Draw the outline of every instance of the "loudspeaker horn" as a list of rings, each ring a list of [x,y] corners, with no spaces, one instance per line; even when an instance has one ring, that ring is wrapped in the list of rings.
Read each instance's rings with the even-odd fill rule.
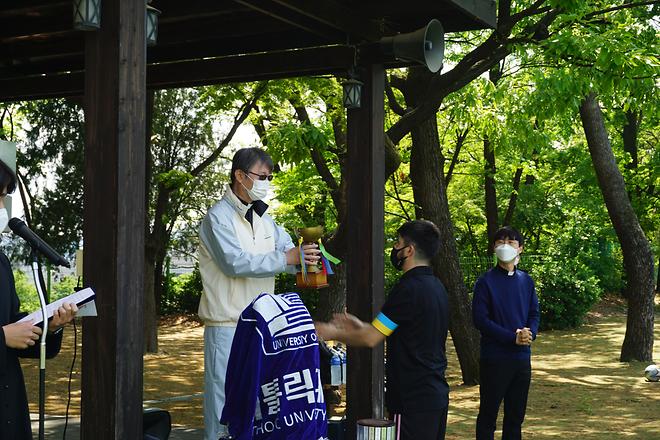
[[[379,43],[384,54],[389,55],[393,55],[397,60],[412,61],[424,65],[433,73],[437,72],[443,67],[444,51],[444,30],[442,24],[436,19],[432,19],[425,27],[409,33],[401,34],[391,37],[385,37],[381,39]]]

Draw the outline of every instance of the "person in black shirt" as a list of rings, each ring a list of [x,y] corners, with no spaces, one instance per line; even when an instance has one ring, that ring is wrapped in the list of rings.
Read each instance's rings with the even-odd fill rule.
[[[316,323],[317,334],[324,339],[341,341],[349,345],[374,347],[387,337],[387,378],[386,405],[389,412],[396,422],[400,440],[435,440],[444,439],[446,426],[449,388],[444,376],[447,364],[445,349],[448,326],[448,300],[445,288],[438,278],[433,275],[431,260],[438,252],[440,244],[440,234],[436,225],[423,219],[404,223],[398,230],[398,239],[391,252],[390,259],[395,268],[405,273],[392,289],[379,315],[369,324],[348,313],[336,315],[330,323]]]
[[[0,439],[23,440],[32,440],[30,417],[23,375],[19,361],[19,357],[39,358],[40,352],[39,340],[42,330],[31,321],[18,322],[25,314],[19,312],[20,306],[15,287],[13,273],[8,258],[0,251],[0,427]],[[48,324],[48,336],[46,342],[46,357],[51,358],[59,352],[62,336],[62,327],[73,319],[77,311],[76,304],[69,303],[54,311],[53,318]],[[7,226],[8,216],[4,203],[5,196],[16,189],[16,177],[14,171],[0,158],[0,233]]]

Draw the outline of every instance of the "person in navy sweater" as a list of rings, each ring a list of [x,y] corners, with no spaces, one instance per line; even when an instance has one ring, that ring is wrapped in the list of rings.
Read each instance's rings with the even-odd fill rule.
[[[474,324],[481,334],[480,381],[480,405],[476,428],[476,440],[493,440],[500,403],[504,400],[503,440],[521,439],[521,427],[524,420],[531,377],[531,343],[536,339],[539,323],[539,305],[533,280],[527,273],[516,268],[523,246],[523,238],[518,231],[510,227],[503,227],[497,231],[494,237],[494,249],[498,260],[497,265],[481,276],[475,284],[472,307]]]

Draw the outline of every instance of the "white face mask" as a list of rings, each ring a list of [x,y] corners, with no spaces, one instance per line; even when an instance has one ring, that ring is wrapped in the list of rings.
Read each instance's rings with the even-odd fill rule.
[[[243,185],[252,201],[263,200],[267,198],[269,192],[270,186],[270,182],[267,180],[255,180],[248,176],[252,180],[253,184],[252,189],[249,189]]]
[[[7,227],[9,218],[8,217],[8,213],[6,208],[1,208],[0,211],[0,232],[3,232],[6,228]]]
[[[507,244],[496,246],[494,250],[498,259],[504,263],[509,263],[514,261],[518,256],[518,250]]]

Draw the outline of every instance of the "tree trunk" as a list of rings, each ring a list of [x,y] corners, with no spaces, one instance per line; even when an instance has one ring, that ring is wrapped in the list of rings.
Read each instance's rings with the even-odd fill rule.
[[[158,322],[155,298],[153,294],[154,290],[154,263],[155,247],[150,239],[149,202],[152,189],[151,182],[151,178],[153,171],[153,155],[151,142],[153,117],[154,99],[154,91],[148,91],[146,98],[146,113],[145,148],[146,152],[145,165],[146,169],[145,176],[145,252],[144,264],[145,266],[144,277],[144,317],[143,321],[144,339],[143,353],[156,353],[158,350]]]
[[[472,322],[470,298],[464,281],[455,240],[455,235],[449,209],[444,178],[444,159],[440,149],[436,117],[434,116],[415,127],[411,133],[412,141],[410,172],[415,203],[418,207],[417,218],[423,218],[435,222],[441,233],[441,245],[439,253],[433,262],[434,271],[446,287],[449,298],[449,327],[460,364],[463,380],[466,385],[474,385],[478,383],[479,373],[479,336]],[[414,102],[416,97],[422,96],[430,74],[421,68],[411,68],[407,81],[409,94],[405,99],[409,102]]]
[[[658,267],[657,273],[657,277],[655,290],[657,294],[660,294],[660,257],[658,260],[658,264],[657,269]]]
[[[654,282],[653,257],[649,243],[640,225],[626,192],[625,182],[616,162],[613,154],[600,107],[592,92],[585,98],[580,107],[580,114],[593,164],[609,215],[622,248],[624,267],[627,279],[626,294],[628,305],[626,332],[620,358],[622,362],[635,360],[642,361],[651,361],[653,353],[654,332]]]
[[[485,210],[487,225],[487,256],[492,257],[494,251],[493,246],[493,238],[499,227],[496,187],[495,183],[496,167],[494,146],[492,144],[488,134],[485,134],[483,139],[484,155],[485,164],[484,165],[484,180]],[[504,59],[503,57],[502,61],[492,66],[489,71],[489,79],[493,84],[496,87],[503,74],[502,70]],[[503,5],[507,2],[500,2],[500,8],[508,15],[509,9]]]
[[[342,313],[346,306],[346,264],[342,263],[334,267],[335,274],[329,277],[329,287],[321,292],[315,318],[317,320],[326,322],[332,319],[333,313]]]
[[[508,207],[503,220],[503,225],[507,226],[511,226],[511,224],[515,210],[517,202],[518,195],[520,187],[520,183],[523,171],[520,166],[516,171],[512,184],[512,191],[509,200]]]
[[[495,179],[496,169],[494,148],[491,144],[489,137],[485,135],[483,141],[485,165],[484,166],[484,183],[485,205],[485,211],[487,224],[488,252],[489,257],[493,255],[493,251],[492,240],[499,226],[498,217],[497,198],[496,194]]]
[[[170,191],[159,184],[157,188],[157,197],[153,220],[152,230],[148,234],[145,240],[146,244],[145,261],[145,315],[145,353],[158,353],[158,330],[160,303],[163,283],[163,265],[167,250],[166,246],[170,238],[167,230],[167,226],[163,221],[169,202]]]
[[[155,268],[152,248],[153,244],[147,242],[145,255],[144,300],[144,344],[143,353],[158,353],[158,315],[154,293]],[[145,241],[149,241],[148,237]]]
[[[411,177],[415,202],[419,206],[417,218],[424,218],[433,221],[441,231],[441,248],[433,263],[434,271],[444,284],[449,294],[450,319],[449,327],[459,360],[464,383],[468,385],[478,384],[479,370],[478,356],[479,350],[478,334],[472,323],[470,299],[463,277],[456,246],[454,228],[451,220],[442,170],[442,163],[439,159],[439,149],[436,119],[432,118],[418,125],[412,132]]]
[[[622,134],[624,151],[630,154],[631,158],[630,162],[626,164],[626,168],[633,169],[637,168],[638,164],[638,130],[641,117],[638,113],[629,110],[626,113],[626,122],[623,128],[623,136]]]
[[[340,313],[344,311],[346,306],[347,278],[346,264],[347,252],[347,247],[346,232],[348,219],[347,218],[347,189],[348,178],[344,168],[345,162],[340,160],[342,171],[342,178],[336,195],[333,199],[339,218],[338,226],[334,234],[325,244],[326,247],[331,254],[342,260],[342,263],[334,266],[334,275],[329,277],[329,286],[321,295],[316,314],[318,320],[327,321],[332,318],[333,313]]]

